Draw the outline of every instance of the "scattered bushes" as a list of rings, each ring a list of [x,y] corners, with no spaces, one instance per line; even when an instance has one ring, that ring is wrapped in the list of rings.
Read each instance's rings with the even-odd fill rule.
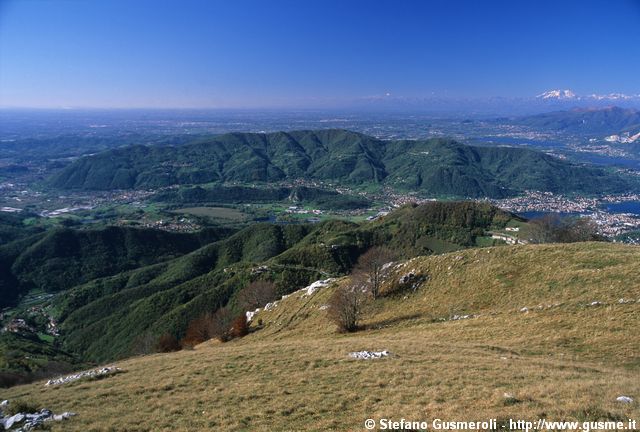
[[[226,306],[215,311],[204,314],[190,322],[183,339],[179,341],[175,336],[169,333],[164,334],[154,342],[153,336],[149,333],[145,333],[137,337],[132,345],[131,353],[135,355],[147,354],[153,352],[167,353],[192,348],[196,345],[211,339],[217,339],[222,342],[246,336],[249,332],[249,328],[245,314],[233,315]],[[12,383],[17,378],[10,376],[4,377],[0,374],[0,385],[3,379]]]
[[[339,332],[353,332],[358,330],[360,322],[367,299],[367,293],[375,301],[381,294],[381,289],[387,270],[384,266],[395,259],[395,254],[387,247],[375,246],[360,256],[351,274],[351,285],[337,288],[329,299],[328,306],[328,315],[330,320],[336,324]]]
[[[181,345],[191,347],[211,339],[217,339],[222,342],[228,341],[234,338],[242,337],[248,334],[248,324],[244,313],[234,316],[227,307],[217,309],[215,313],[207,313],[195,319],[190,322],[184,338]]]
[[[212,313],[207,313],[195,319],[190,322],[185,335],[182,341],[182,346],[192,347],[214,337],[214,318]]]
[[[208,340],[216,338],[223,342],[227,341],[231,338],[230,334],[230,330],[232,322],[232,315],[227,308],[221,308],[212,313],[207,313],[191,321],[187,329],[183,343],[189,345],[193,346]]]

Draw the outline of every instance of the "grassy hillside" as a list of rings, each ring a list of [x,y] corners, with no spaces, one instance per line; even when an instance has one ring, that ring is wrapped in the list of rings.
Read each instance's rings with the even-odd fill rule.
[[[53,187],[69,189],[102,189],[155,188],[177,184],[201,184],[213,182],[232,182],[259,183],[300,179],[319,180],[347,186],[388,185],[400,190],[417,191],[427,195],[471,197],[503,197],[528,189],[565,193],[575,192],[586,193],[623,192],[635,186],[634,181],[598,168],[577,166],[542,153],[516,148],[476,148],[445,139],[410,141],[383,141],[364,135],[342,130],[318,130],[268,134],[234,133],[195,141],[181,146],[135,146],[113,150],[82,158],[55,175],[50,182]]]
[[[28,400],[57,411],[74,410],[78,416],[63,424],[52,424],[52,430],[239,430],[362,430],[366,418],[470,420],[496,418],[502,425],[508,418],[588,421],[640,419],[640,405],[615,402],[621,394],[640,399],[640,334],[637,330],[640,313],[640,248],[613,244],[587,243],[568,245],[523,246],[466,250],[440,256],[421,257],[396,265],[384,288],[393,288],[399,277],[411,271],[426,278],[418,287],[384,297],[368,308],[364,331],[345,335],[336,334],[323,309],[334,287],[323,288],[311,295],[295,294],[283,300],[272,310],[260,313],[253,319],[264,324],[245,338],[224,344],[207,342],[190,351],[148,356],[117,362],[127,372],[98,381],[86,381],[48,389],[39,383],[3,391],[3,398]],[[391,350],[391,357],[372,361],[353,360],[347,356],[352,350]],[[470,319],[452,320],[453,315],[474,315]]]

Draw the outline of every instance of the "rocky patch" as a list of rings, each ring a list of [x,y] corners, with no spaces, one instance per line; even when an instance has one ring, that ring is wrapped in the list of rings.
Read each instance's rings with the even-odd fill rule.
[[[353,352],[349,353],[349,357],[356,359],[363,360],[378,359],[382,358],[387,357],[391,354],[389,351],[386,350],[382,351],[363,351]]]
[[[265,311],[269,311],[277,307],[280,301],[294,295],[300,295],[300,297],[306,297],[311,296],[317,292],[320,289],[328,286],[337,279],[331,278],[327,278],[329,279],[319,280],[314,282],[308,286],[294,292],[290,294],[283,295],[280,300],[276,300],[265,305],[264,308]],[[257,312],[258,312],[262,309],[259,308],[253,311],[247,311],[246,313],[247,321],[251,321]]]
[[[33,413],[17,413],[11,416],[5,416],[2,410],[9,405],[9,401],[4,400],[0,406],[0,424],[4,430],[10,430],[16,432],[24,432],[33,430],[42,426],[47,422],[54,421],[62,421],[76,415],[74,412],[64,412],[60,414],[55,414],[51,411],[47,409],[41,409],[40,411]]]
[[[56,378],[51,380],[48,380],[45,386],[51,386],[65,384],[85,378],[94,378],[117,373],[122,372],[122,369],[118,368],[114,366],[110,366],[92,370],[80,372],[75,374],[68,375],[63,377]]]

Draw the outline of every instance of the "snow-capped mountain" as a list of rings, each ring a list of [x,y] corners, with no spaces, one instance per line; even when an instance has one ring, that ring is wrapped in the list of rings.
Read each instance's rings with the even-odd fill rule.
[[[536,96],[537,100],[552,101],[604,101],[602,102],[627,101],[640,100],[640,94],[635,94],[629,95],[621,93],[598,94],[582,95],[578,95],[574,92],[568,89],[563,90],[558,89],[546,91]]]
[[[640,95],[628,95],[620,93],[612,93],[604,95],[593,94],[589,95],[588,98],[596,100],[612,100],[610,101],[619,100],[628,100],[640,98]]]
[[[340,105],[351,109],[410,112],[414,111],[433,112],[439,115],[458,115],[499,116],[530,115],[547,112],[571,110],[575,108],[584,109],[603,109],[615,106],[627,109],[640,109],[640,94],[629,94],[617,93],[580,95],[570,89],[552,89],[535,96],[517,97],[473,97],[438,95],[434,94],[427,96],[398,96],[385,93],[377,95],[341,101]],[[620,132],[614,129],[611,133]]]
[[[577,97],[575,93],[570,90],[566,89],[564,90],[552,90],[546,91],[536,97],[540,99],[547,100],[559,100],[574,99]]]

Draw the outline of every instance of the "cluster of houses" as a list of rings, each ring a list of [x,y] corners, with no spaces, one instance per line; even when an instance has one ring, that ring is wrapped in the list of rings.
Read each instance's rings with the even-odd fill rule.
[[[525,240],[520,239],[515,235],[508,234],[504,233],[499,233],[491,232],[491,238],[496,240],[500,240],[510,245],[521,244],[526,244],[529,243]],[[504,231],[516,233],[520,231],[520,227],[506,227]]]
[[[35,333],[39,331],[39,329],[34,328],[26,319],[18,317],[14,317],[4,325],[0,331],[2,332],[21,333]],[[40,307],[34,306],[27,311],[31,314],[42,314],[48,319],[43,332],[55,337],[59,335],[58,323],[54,318],[50,316],[42,309]],[[4,314],[0,314],[0,322],[4,320]]]

